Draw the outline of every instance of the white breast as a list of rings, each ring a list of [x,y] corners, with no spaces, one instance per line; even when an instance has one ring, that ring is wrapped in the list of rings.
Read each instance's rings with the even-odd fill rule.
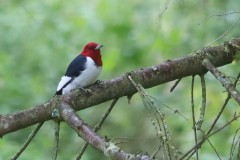
[[[89,57],[87,57],[86,64],[86,69],[83,71],[81,73],[78,77],[76,77],[62,90],[62,94],[65,94],[70,92],[71,90],[79,88],[84,88],[94,83],[97,79],[101,71],[102,67],[100,66],[96,66],[96,65],[93,60]],[[70,79],[71,81],[71,77],[63,76],[61,80],[57,89],[58,90],[60,90]]]

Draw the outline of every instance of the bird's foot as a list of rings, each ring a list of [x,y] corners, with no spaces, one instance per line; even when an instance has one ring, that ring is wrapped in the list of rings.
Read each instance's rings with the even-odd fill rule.
[[[98,80],[93,84],[97,84],[98,85],[103,83],[105,81]]]
[[[81,90],[87,95],[91,95],[91,90],[86,88],[78,88]]]
[[[104,81],[98,80],[92,85],[96,85],[101,88],[104,87],[101,85],[105,82]]]

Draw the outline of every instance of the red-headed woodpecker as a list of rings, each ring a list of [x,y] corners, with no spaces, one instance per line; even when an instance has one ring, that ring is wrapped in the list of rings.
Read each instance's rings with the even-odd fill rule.
[[[60,95],[68,93],[72,90],[78,88],[84,88],[94,83],[97,79],[101,71],[102,67],[102,63],[100,49],[103,45],[98,44],[94,42],[88,42],[90,43],[86,44],[81,54],[79,55],[70,63],[64,76],[62,76],[61,80],[58,85],[56,93],[56,95]]]

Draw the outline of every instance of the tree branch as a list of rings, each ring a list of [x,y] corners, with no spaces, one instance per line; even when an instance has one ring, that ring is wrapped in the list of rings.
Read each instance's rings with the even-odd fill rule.
[[[141,154],[136,155],[130,154],[123,151],[114,144],[112,142],[108,142],[103,138],[99,136],[91,129],[89,127],[84,121],[80,119],[80,118],[68,103],[64,103],[64,99],[59,107],[59,112],[61,116],[78,134],[81,137],[87,142],[100,151],[106,155],[106,156],[116,160],[150,160],[150,157],[146,155],[139,155]]]
[[[215,67],[223,66],[230,63],[234,60],[234,56],[239,53],[240,39],[240,38],[225,42],[224,45],[221,45],[212,47],[208,47],[201,50],[196,53],[190,55],[185,57],[173,60],[169,60],[162,63],[158,65],[130,72],[131,76],[134,79],[145,88],[150,88],[173,80],[192,75],[203,74],[207,72],[205,68],[202,64],[203,58],[208,58]],[[124,96],[130,95],[135,93],[138,91],[136,89],[126,77],[125,75],[124,75],[111,80],[106,81],[101,84],[93,86],[89,88],[90,94],[86,94],[80,90],[74,91],[67,95],[62,96],[71,107],[72,105],[74,110],[80,110],[89,107],[114,99]],[[0,137],[6,134],[47,120],[53,119],[52,114],[53,109],[59,104],[55,101],[59,98],[53,97],[49,102],[44,104],[38,105],[30,109],[11,114],[4,115],[0,115]]]
[[[240,106],[240,93],[236,90],[234,86],[228,78],[216,68],[214,66],[207,58],[203,60],[203,64],[214,76],[217,80],[219,80],[226,89],[236,101]]]
[[[113,108],[118,100],[119,99],[114,99],[111,104],[110,106],[105,113],[101,119],[98,123],[98,124],[94,126],[93,131],[96,132],[100,129],[107,117],[110,113]],[[87,148],[88,147],[88,143],[86,142],[83,146],[79,154],[76,159],[76,160],[80,160],[83,154]]]

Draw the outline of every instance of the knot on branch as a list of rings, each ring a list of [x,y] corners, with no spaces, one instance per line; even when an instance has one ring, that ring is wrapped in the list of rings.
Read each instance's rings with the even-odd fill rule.
[[[229,41],[226,41],[224,44],[225,52],[229,54],[236,53],[236,51],[240,51],[240,40],[238,39],[233,39]]]

